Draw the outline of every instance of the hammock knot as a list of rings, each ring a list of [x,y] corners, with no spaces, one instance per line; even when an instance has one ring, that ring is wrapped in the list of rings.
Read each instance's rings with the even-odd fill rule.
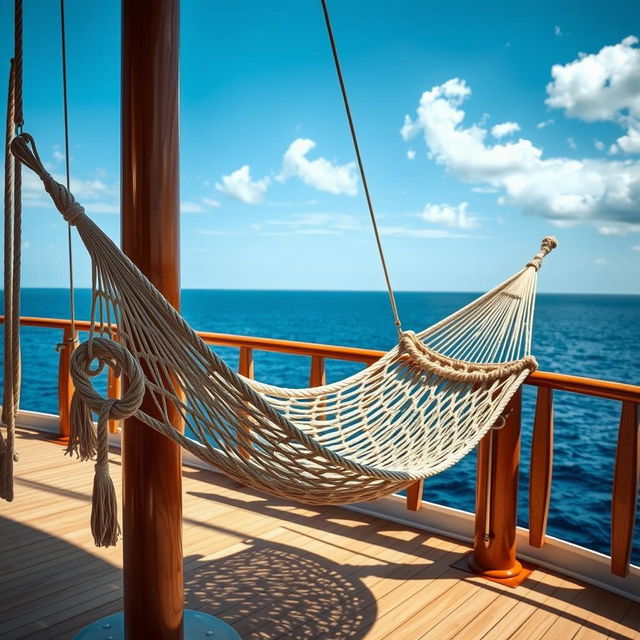
[[[100,337],[95,337],[79,345],[75,350],[71,360],[71,375],[78,395],[84,404],[99,415],[99,421],[126,419],[136,413],[140,406],[145,392],[145,378],[140,364],[125,347],[109,339]],[[105,399],[96,391],[90,380],[102,371],[105,365],[113,369],[117,375],[124,374],[129,382],[121,399]],[[92,367],[92,360],[98,360],[97,367]]]
[[[553,236],[546,236],[542,241],[540,251],[528,262],[526,266],[529,267],[529,266],[533,267],[538,271],[545,256],[558,246],[557,239]]]
[[[30,134],[22,133],[11,141],[11,152],[17,159],[36,173],[43,183],[46,191],[51,197],[56,207],[68,223],[75,225],[80,217],[85,213],[84,208],[76,201],[74,197],[65,186],[57,182],[46,169],[39,156],[35,142]]]

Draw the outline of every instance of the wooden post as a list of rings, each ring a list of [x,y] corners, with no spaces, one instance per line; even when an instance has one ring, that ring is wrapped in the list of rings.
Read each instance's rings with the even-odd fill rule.
[[[491,430],[481,442],[478,448],[478,464],[476,494],[476,522],[473,554],[469,561],[469,566],[475,573],[514,586],[524,579],[528,573],[516,558],[517,493],[520,450],[521,408],[522,399],[521,390],[518,390],[505,409],[505,422],[503,428]]]
[[[553,392],[551,388],[540,387],[538,390],[531,451],[529,499],[529,545],[539,548],[545,544],[551,491],[553,459]]]
[[[623,401],[619,428],[612,496],[611,531],[611,572],[621,577],[625,577],[628,573],[633,540],[640,476],[640,416],[637,403]]]
[[[62,439],[68,439],[70,432],[70,414],[71,400],[74,390],[73,382],[70,375],[70,363],[74,348],[77,335],[72,335],[71,328],[65,328],[63,334],[62,342],[58,344],[59,359],[58,382],[59,418],[59,434]]]
[[[179,154],[178,132],[179,0],[157,0],[150,2],[122,0],[122,249],[175,307],[179,307]],[[181,453],[178,445],[134,419],[128,419],[123,430],[123,540],[125,637],[129,640],[181,640],[183,636],[183,593]],[[146,399],[142,411],[155,415],[155,406]]]

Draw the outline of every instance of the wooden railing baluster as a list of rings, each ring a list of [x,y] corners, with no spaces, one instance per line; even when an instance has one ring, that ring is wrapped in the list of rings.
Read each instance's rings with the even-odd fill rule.
[[[322,356],[312,356],[309,380],[309,387],[321,386],[326,384],[326,379],[325,358]]]
[[[424,483],[424,479],[420,479],[407,487],[406,505],[408,510],[413,511],[418,511],[421,509]]]
[[[239,374],[247,378],[253,379],[254,375],[254,370],[253,349],[249,347],[240,347],[238,371]]]
[[[108,369],[107,394],[108,398],[112,398],[119,399],[121,396],[121,377],[115,375],[113,370],[110,366]],[[115,434],[119,433],[120,421],[118,420],[108,420],[108,429],[110,433]]]
[[[540,387],[538,390],[531,451],[529,495],[529,545],[540,548],[545,544],[551,489],[553,457],[553,392],[551,388]]]
[[[253,349],[249,347],[240,347],[238,367],[238,373],[247,378],[253,379],[254,375],[254,370]],[[245,446],[239,446],[239,450],[242,456],[247,459],[251,457],[250,451],[251,447],[251,440],[243,434],[239,439],[243,444]],[[243,411],[243,416],[247,417],[247,413]]]
[[[623,402],[619,428],[613,486],[611,522],[611,572],[624,578],[628,573],[632,548],[640,472],[640,446],[638,404],[631,402]]]
[[[59,429],[59,435],[65,438],[69,436],[70,432],[70,409],[74,388],[70,373],[70,361],[75,343],[76,336],[72,336],[72,332],[70,326],[64,328],[62,342],[58,344],[59,359],[58,378]]]

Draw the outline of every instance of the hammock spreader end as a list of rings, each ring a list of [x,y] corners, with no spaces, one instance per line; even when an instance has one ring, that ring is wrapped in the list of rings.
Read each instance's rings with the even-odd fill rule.
[[[545,236],[541,243],[540,251],[527,263],[526,267],[534,267],[538,271],[545,256],[558,246],[557,239],[553,236]]]

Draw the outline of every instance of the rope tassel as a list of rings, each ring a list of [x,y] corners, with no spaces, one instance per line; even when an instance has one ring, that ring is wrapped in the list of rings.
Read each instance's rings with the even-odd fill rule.
[[[114,484],[109,472],[108,451],[108,423],[113,406],[118,400],[106,401],[101,409],[98,422],[97,435],[98,444],[92,498],[91,529],[96,547],[114,546],[117,542],[121,532],[117,517],[117,499]]]
[[[136,414],[143,399],[145,388],[144,376],[140,365],[124,347],[108,339],[100,337],[93,337],[76,348],[71,359],[71,373],[76,389],[72,400],[71,417],[71,433],[67,453],[76,453],[81,460],[87,460],[96,454],[96,459],[92,498],[91,529],[96,547],[112,546],[116,544],[121,532],[117,516],[118,508],[115,488],[109,472],[109,462],[108,421],[124,419]],[[104,399],[92,386],[91,379],[102,371],[105,365],[126,376],[130,382],[122,399]],[[98,413],[97,431],[93,426],[91,411]],[[90,366],[94,359],[98,361],[98,367]]]
[[[82,462],[91,459],[96,454],[97,444],[97,437],[96,430],[93,423],[91,410],[83,401],[78,393],[74,392],[71,403],[70,416],[70,428],[69,441],[65,453],[69,455],[76,455]]]

